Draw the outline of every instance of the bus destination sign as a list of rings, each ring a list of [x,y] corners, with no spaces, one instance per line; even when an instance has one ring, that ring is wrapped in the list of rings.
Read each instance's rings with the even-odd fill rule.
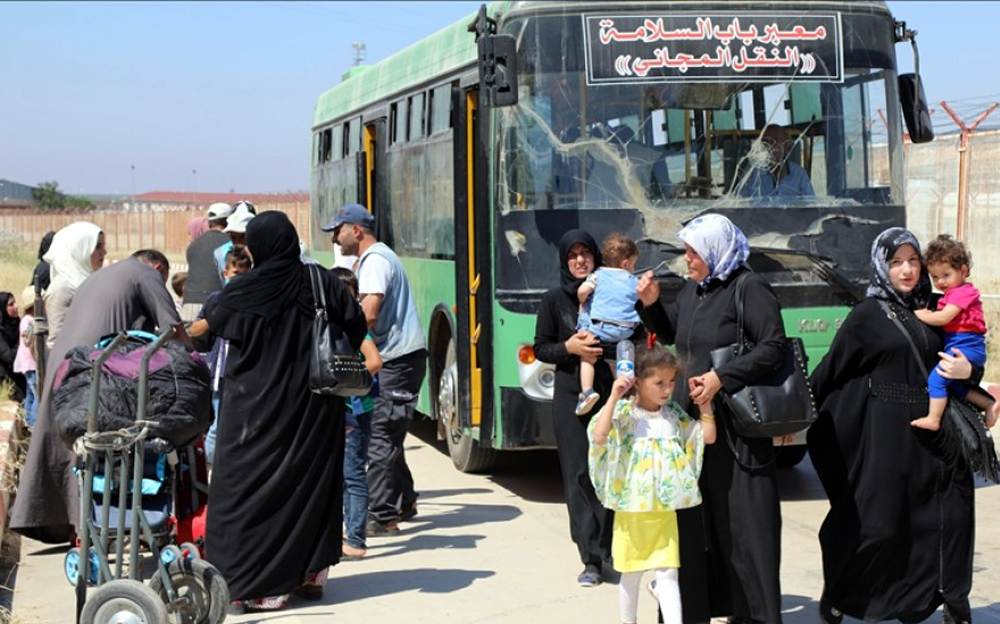
[[[737,82],[809,81],[839,82],[843,80],[842,33],[839,14],[819,15],[785,14],[686,14],[638,15],[584,15],[587,81],[591,84],[670,82],[674,81]]]

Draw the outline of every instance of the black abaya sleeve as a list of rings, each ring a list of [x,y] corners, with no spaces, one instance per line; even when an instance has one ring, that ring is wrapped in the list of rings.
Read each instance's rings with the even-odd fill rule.
[[[735,392],[767,373],[776,369],[783,363],[785,356],[785,333],[779,304],[773,292],[764,280],[756,274],[751,273],[744,283],[744,303],[743,324],[747,340],[755,346],[750,352],[734,359],[715,371],[727,392]]]
[[[536,329],[533,348],[536,356],[539,361],[556,365],[569,364],[576,357],[568,353],[564,340],[560,339],[560,326],[557,302],[555,297],[564,296],[561,290],[555,289],[546,292],[542,299],[536,319]]]
[[[850,312],[837,332],[826,354],[810,376],[810,382],[817,407],[821,409],[827,397],[844,384],[846,380],[859,375],[865,368],[865,338],[869,323],[865,322],[867,304],[863,303]]]

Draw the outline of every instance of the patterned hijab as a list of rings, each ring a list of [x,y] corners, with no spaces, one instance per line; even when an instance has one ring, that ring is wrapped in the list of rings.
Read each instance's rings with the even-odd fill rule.
[[[919,242],[910,231],[899,227],[892,227],[881,232],[872,243],[871,258],[870,283],[866,293],[867,297],[882,299],[902,306],[910,310],[926,307],[932,290],[927,272],[924,266]],[[898,249],[905,244],[912,245],[921,259],[921,274],[915,288],[910,293],[901,293],[892,286],[889,274],[889,262]]]
[[[749,256],[749,247],[747,239],[741,230],[726,217],[718,214],[706,214],[696,218],[686,225],[676,236],[692,248],[707,264],[710,273],[700,285],[704,286],[713,278],[724,282],[735,270],[744,265]]]

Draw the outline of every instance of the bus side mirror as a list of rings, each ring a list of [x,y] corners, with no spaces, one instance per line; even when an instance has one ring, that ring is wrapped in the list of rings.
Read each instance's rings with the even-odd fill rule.
[[[477,44],[477,61],[479,77],[479,99],[484,105],[492,107],[502,107],[514,105],[518,100],[517,84],[518,78],[516,55],[516,39],[511,35],[502,35],[496,34],[497,21],[487,16],[486,5],[482,5],[475,21],[469,25],[469,31],[475,33]]]
[[[917,144],[931,142],[935,136],[925,95],[922,82],[917,73],[899,74],[898,81],[901,105],[905,123],[912,143]]]

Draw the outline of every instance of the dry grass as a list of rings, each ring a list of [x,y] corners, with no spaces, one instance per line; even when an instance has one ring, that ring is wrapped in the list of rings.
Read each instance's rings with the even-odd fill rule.
[[[32,272],[37,262],[36,251],[15,242],[10,236],[0,232],[0,290],[12,292],[16,298],[20,298],[22,290],[31,284]]]

